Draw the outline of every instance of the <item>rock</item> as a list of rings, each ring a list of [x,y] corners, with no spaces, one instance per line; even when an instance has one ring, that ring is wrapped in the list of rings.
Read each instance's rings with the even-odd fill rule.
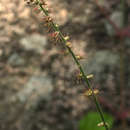
[[[117,68],[118,70],[119,57],[120,56],[110,51],[98,51],[92,56],[94,57],[89,58],[87,63],[85,64],[84,62],[84,68],[87,74],[92,74],[90,73],[94,74],[94,80],[98,82],[102,80],[107,80],[108,74],[109,74],[116,70]]]
[[[24,58],[23,58],[16,53],[14,53],[9,57],[8,62],[9,64],[13,66],[22,66],[26,63],[25,62]]]
[[[27,102],[28,100],[29,102],[29,106],[32,105],[30,106],[34,106],[36,105],[38,100],[42,99],[45,100],[49,100],[51,97],[51,93],[53,89],[52,81],[51,81],[50,77],[43,75],[35,75],[33,76],[32,76],[24,86],[22,90],[17,93],[12,99],[18,100],[23,103]]]
[[[42,54],[43,52],[44,47],[47,45],[47,38],[44,36],[37,34],[33,34],[29,36],[27,36],[25,37],[20,40],[20,44],[26,49],[24,50],[31,51],[35,51],[37,53]]]
[[[12,96],[11,96],[7,93],[8,96],[5,97],[7,97],[5,101],[0,103],[0,107],[1,117],[3,117],[1,121],[2,125],[5,129],[9,128],[8,129],[12,130],[15,128],[19,129],[20,130],[29,130],[28,125],[29,127],[29,124],[32,124],[35,119],[30,118],[30,117],[33,112],[36,117],[34,110],[38,105],[41,100],[47,103],[48,103],[48,99],[50,102],[51,97],[51,93],[53,89],[52,81],[51,78],[45,75],[41,74],[37,75],[36,74],[31,77],[30,78],[27,83],[26,82],[22,89],[15,94],[14,92]],[[29,119],[29,123],[27,124],[26,123],[24,124],[21,122],[26,122],[27,119]],[[40,129],[47,130],[47,126],[43,127]],[[25,128],[23,128],[23,125],[25,125]],[[14,77],[13,75],[12,77]],[[1,129],[1,125],[0,127]],[[16,79],[15,80],[16,82]],[[6,116],[7,115],[9,116]]]
[[[122,18],[123,20],[123,13],[120,11],[117,11],[113,12],[111,16],[110,17],[110,18],[115,25],[120,29],[123,27]],[[109,23],[108,22],[107,20],[105,23],[105,25],[108,35],[113,36],[115,36],[116,32],[113,26]]]

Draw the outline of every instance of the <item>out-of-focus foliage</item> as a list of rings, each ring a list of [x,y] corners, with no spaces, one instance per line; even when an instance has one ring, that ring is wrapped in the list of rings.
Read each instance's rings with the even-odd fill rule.
[[[79,123],[79,130],[104,130],[106,129],[102,126],[98,126],[99,123],[101,123],[101,121],[99,113],[95,112],[90,112],[82,118]],[[107,122],[107,124],[109,127],[110,129],[112,127],[114,120],[114,119],[110,114],[106,113],[104,113],[104,117],[106,122]]]

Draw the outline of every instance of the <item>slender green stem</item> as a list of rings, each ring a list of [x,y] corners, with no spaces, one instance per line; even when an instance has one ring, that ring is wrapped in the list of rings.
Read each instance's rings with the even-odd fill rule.
[[[66,41],[63,35],[59,29],[60,28],[55,25],[57,24],[54,24],[53,20],[51,23],[54,30],[59,32],[59,35],[61,39],[65,45],[69,52],[72,56],[80,71],[88,87],[88,88],[92,90],[92,89],[92,88],[85,74],[85,72],[84,72],[82,67],[75,55],[71,48],[68,46],[66,46],[67,40]],[[93,90],[92,92],[92,96],[95,103],[98,111],[100,115],[101,119],[104,124],[105,129],[108,130],[108,126],[106,125],[104,117],[103,112],[99,103],[96,96],[93,92]],[[43,8],[42,4],[39,4],[40,7],[43,12],[46,16],[50,16],[49,15],[45,8]]]

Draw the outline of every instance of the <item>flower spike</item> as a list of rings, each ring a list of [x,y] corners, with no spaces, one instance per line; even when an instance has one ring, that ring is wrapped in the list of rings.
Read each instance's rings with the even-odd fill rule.
[[[88,77],[86,77],[85,73],[78,59],[79,59],[79,55],[77,58],[73,51],[71,47],[72,47],[71,42],[68,42],[69,38],[70,37],[64,37],[64,36],[57,25],[53,22],[52,18],[49,17],[49,10],[46,6],[46,4],[44,0],[24,0],[28,3],[26,4],[32,4],[36,6],[34,7],[38,7],[38,10],[40,7],[40,11],[42,11],[44,13],[45,17],[45,23],[49,29],[49,30],[52,29],[53,31],[54,32],[49,35],[56,41],[54,42],[58,42],[60,39],[64,44],[64,45],[69,52],[73,58],[77,66],[80,71],[81,75],[80,77],[84,79],[86,83],[87,88],[88,86],[88,91],[85,92],[84,95],[92,96],[92,97],[94,101],[98,111],[103,122],[104,126],[106,129],[107,130],[108,130],[108,126],[106,125],[103,113],[97,98],[96,95],[100,91],[96,90],[93,90],[91,84],[89,82]],[[92,77],[91,75],[90,77]]]

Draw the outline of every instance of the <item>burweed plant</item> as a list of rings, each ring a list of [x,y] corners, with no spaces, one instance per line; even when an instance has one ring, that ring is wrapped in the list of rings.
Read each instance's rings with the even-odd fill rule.
[[[105,121],[102,109],[100,105],[98,100],[97,95],[99,91],[98,90],[94,90],[91,85],[89,81],[89,77],[90,78],[93,76],[91,75],[87,76],[84,71],[79,61],[79,60],[83,58],[80,56],[75,55],[75,54],[72,48],[71,42],[69,40],[69,36],[64,36],[62,32],[60,30],[58,25],[54,22],[52,16],[51,18],[50,13],[46,3],[44,0],[23,0],[29,5],[33,5],[33,6],[35,10],[36,11],[40,13],[40,12],[43,13],[43,16],[45,24],[48,29],[48,32],[51,32],[50,36],[56,41],[54,42],[59,42],[59,41],[63,43],[63,45],[68,51],[71,55],[75,62],[80,72],[79,77],[83,78],[86,83],[86,84],[85,88],[86,87],[89,89],[83,93],[85,94],[83,95],[87,96],[91,96],[93,101],[94,101],[95,104],[98,112],[99,112],[102,122],[96,125],[100,126],[104,126],[106,130],[110,129],[108,127],[108,123],[106,122]]]

